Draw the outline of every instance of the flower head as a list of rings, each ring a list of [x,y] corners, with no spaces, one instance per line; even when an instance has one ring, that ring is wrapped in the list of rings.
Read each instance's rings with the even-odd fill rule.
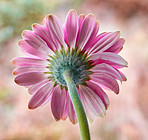
[[[92,121],[95,116],[103,117],[109,105],[109,100],[107,95],[104,90],[110,90],[118,94],[119,92],[119,86],[117,80],[121,81],[126,81],[126,77],[124,75],[119,69],[127,66],[127,62],[120,56],[118,54],[123,47],[124,41],[120,36],[120,32],[105,32],[98,35],[99,26],[98,22],[93,14],[90,14],[85,17],[83,14],[78,16],[75,10],[70,10],[67,16],[65,24],[63,28],[58,18],[54,15],[49,15],[45,17],[43,25],[37,24],[32,24],[32,31],[26,30],[21,34],[23,38],[18,44],[23,52],[28,56],[24,57],[19,57],[12,60],[12,63],[17,66],[17,67],[12,74],[16,75],[15,82],[19,85],[28,87],[28,92],[32,95],[28,105],[29,109],[34,109],[49,102],[51,99],[51,109],[55,120],[65,120],[68,116],[72,123],[76,123],[77,119],[73,105],[69,96],[66,83],[63,76],[63,72],[66,70],[70,70],[72,77],[72,79],[77,88],[78,93],[88,117]]]

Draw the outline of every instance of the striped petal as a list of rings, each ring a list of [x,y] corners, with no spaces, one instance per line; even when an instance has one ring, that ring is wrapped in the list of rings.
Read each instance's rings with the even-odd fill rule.
[[[67,111],[67,99],[66,101],[67,97],[67,93],[65,89],[66,88],[62,89],[61,96],[61,116],[62,120],[66,120],[67,116],[68,116]]]
[[[61,44],[59,45],[64,45],[64,34],[62,26],[58,18],[54,15],[48,15],[47,17],[46,15],[45,22],[45,26],[50,34],[50,36],[52,32],[53,36],[52,38],[54,39],[54,38]]]
[[[93,73],[94,75],[101,74],[108,74],[113,77],[121,81],[122,83],[122,77],[121,76],[114,68],[107,64],[103,63],[104,64],[99,64],[92,68],[91,71],[95,73]]]
[[[78,42],[78,41],[82,27],[83,21],[84,23],[85,16],[82,14],[78,16],[78,23],[79,27],[78,28],[78,32],[76,42],[76,47]]]
[[[31,65],[37,66],[46,67],[48,65],[48,61],[45,61],[41,59],[30,58],[22,57],[16,57],[18,58],[14,58],[11,62],[13,64],[17,66],[33,66]]]
[[[120,71],[117,69],[116,69],[118,73],[119,73],[122,78],[122,81],[127,81],[127,79],[125,75]]]
[[[23,31],[22,35],[24,39],[26,42],[27,43],[31,46],[44,54],[49,55],[50,55],[51,51],[51,49],[47,46],[46,42],[41,39],[38,35],[37,35],[32,31],[27,30]]]
[[[75,111],[73,105],[69,96],[69,93],[67,96],[67,111],[69,119],[73,124],[76,124],[77,123],[77,119]]]
[[[127,66],[127,62],[120,56],[116,54],[108,52],[104,52],[100,53],[101,52],[93,54],[92,55],[90,59],[93,60],[95,60],[94,64],[106,63],[116,68],[128,67]]]
[[[120,34],[119,32],[113,32],[115,33],[110,32],[112,33],[105,33],[98,36],[94,41],[90,47],[91,48],[89,52],[90,54],[100,52],[102,52],[106,50],[116,43],[118,41]]]
[[[90,111],[91,111],[96,115],[99,117],[104,117],[104,116],[106,112],[105,106],[104,105],[102,101],[98,95],[93,91],[89,88],[88,87],[80,86],[80,90],[83,95],[85,101],[88,106]]]
[[[44,79],[46,80],[43,80],[40,82],[36,84],[32,85],[28,88],[28,92],[32,95],[33,94],[38,90],[44,85],[48,83],[49,81],[49,79]]]
[[[98,21],[96,21],[94,26],[93,29],[93,30],[89,38],[89,39],[83,49],[86,50],[89,48],[92,42],[96,36],[99,30],[99,25]]]
[[[67,16],[65,27],[65,29],[66,39],[69,46],[74,47],[75,47],[77,34],[78,32],[78,16],[76,11],[74,10],[70,10]]]
[[[114,80],[116,79],[111,76],[106,74],[101,75],[103,74],[93,75],[94,74],[90,75],[90,76],[92,80],[93,81],[99,85],[100,86],[107,89],[111,90],[117,94],[119,93],[119,86],[116,80]]]
[[[34,24],[33,23],[32,28],[35,33],[36,34],[45,41],[49,48],[53,51],[57,50],[56,49],[56,48],[51,38],[47,32],[48,31],[44,28],[46,27],[44,27],[39,24]]]
[[[61,106],[62,108],[61,103],[61,94],[60,87],[58,86],[56,86],[53,92],[51,102],[51,110],[54,117],[56,121],[59,121],[60,120],[62,115],[60,114],[62,114],[61,111],[62,111],[61,108],[62,110]]]
[[[119,38],[117,42],[109,48],[106,50],[104,51],[109,52],[116,53],[116,54],[120,52],[122,49],[125,42],[125,40],[121,38]]]
[[[106,108],[107,109],[108,109],[109,103],[109,99],[106,93],[96,84],[91,81],[87,82],[88,89],[89,87],[93,92],[97,94],[102,101],[104,105]]]
[[[29,86],[37,83],[42,81],[42,80],[46,79],[46,78],[43,72],[31,72],[29,73],[24,73],[17,76],[14,81],[19,85],[24,86]]]
[[[91,111],[89,104],[87,104],[84,96],[83,93],[82,94],[80,89],[77,89],[82,103],[86,114],[90,122],[92,123],[94,119],[95,115],[95,113]]]
[[[18,43],[18,44],[23,52],[26,53],[30,54],[34,56],[36,56],[40,58],[45,59],[49,58],[49,56],[45,54],[42,53],[30,45],[24,40],[20,40]]]
[[[34,109],[40,106],[49,99],[52,93],[53,85],[53,83],[51,82],[49,82],[45,84],[34,93],[31,98],[28,104],[28,108],[30,109]]]
[[[83,49],[83,48],[86,44],[90,38],[93,32],[93,31],[95,24],[96,20],[94,15],[90,14],[84,19],[82,26],[79,38],[78,39],[77,45],[79,49]]]
[[[43,67],[31,66],[23,66],[21,67],[20,67],[14,70],[13,73],[15,75],[24,74],[22,73],[36,72],[44,72],[48,71],[48,68]]]

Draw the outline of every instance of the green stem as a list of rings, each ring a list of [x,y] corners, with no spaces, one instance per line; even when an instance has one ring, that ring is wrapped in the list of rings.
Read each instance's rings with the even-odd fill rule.
[[[90,137],[88,124],[85,112],[82,104],[77,91],[74,83],[71,77],[71,75],[70,71],[66,70],[66,72],[65,70],[63,74],[65,81],[66,81],[69,93],[71,99],[76,113],[79,124],[81,139],[82,140],[90,140]]]

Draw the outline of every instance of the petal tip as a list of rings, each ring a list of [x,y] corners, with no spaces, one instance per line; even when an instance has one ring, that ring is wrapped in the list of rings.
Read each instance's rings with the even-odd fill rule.
[[[38,23],[33,23],[32,25],[32,29],[36,28],[37,24]]]
[[[23,40],[19,40],[18,42],[18,46],[20,46]]]
[[[75,9],[72,9],[68,12],[71,13],[77,13]]]
[[[14,58],[10,61],[12,63],[10,64],[16,65],[15,58]]]
[[[52,20],[53,19],[53,15],[51,14],[49,14],[45,17],[49,20]]]
[[[128,67],[128,63],[125,59],[125,67]]]
[[[96,25],[99,25],[99,21],[97,19],[96,21]]]
[[[77,123],[77,121],[72,121],[71,120],[72,124],[76,125]]]
[[[125,39],[123,38],[119,38],[123,41],[123,45],[125,43]]]
[[[93,119],[89,119],[89,122],[92,124],[93,123]]]
[[[22,38],[23,37],[25,36],[27,31],[25,29],[21,34]]]
[[[127,78],[125,77],[123,77],[123,81],[127,81]]]
[[[30,100],[28,104],[28,109],[33,109],[38,108],[30,102],[33,102]]]
[[[19,84],[18,79],[17,81],[17,76],[14,80],[15,83],[18,84]]]
[[[109,106],[109,104],[106,105],[106,110],[108,110]]]
[[[106,111],[105,110],[103,111],[99,114],[96,114],[96,116],[100,118],[104,118],[106,115]]]
[[[116,31],[115,33],[120,36],[121,32],[120,31]]]
[[[99,117],[104,118],[105,116],[105,114],[103,114]]]
[[[54,117],[54,119],[56,122],[60,121],[60,119]]]
[[[79,18],[83,18],[84,20],[85,16],[84,14],[80,14],[79,17]]]
[[[68,117],[62,117],[62,119],[64,122],[67,118]]]
[[[98,20],[96,20],[95,26],[99,28],[100,25]]]
[[[30,105],[28,104],[28,109],[35,109]]]
[[[119,90],[115,91],[116,94],[118,95],[119,94]]]
[[[17,73],[15,69],[12,74],[15,75],[17,75]]]
[[[28,89],[28,93],[32,95],[33,93],[30,89],[29,87]]]
[[[90,13],[90,15],[89,13],[87,17],[91,18],[95,20],[96,19],[94,14]]]

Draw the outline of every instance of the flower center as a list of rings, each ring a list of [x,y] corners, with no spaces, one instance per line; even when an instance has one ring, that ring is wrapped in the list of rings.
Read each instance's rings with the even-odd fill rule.
[[[75,84],[78,85],[80,84],[85,85],[86,83],[85,81],[89,80],[90,78],[89,76],[92,72],[88,70],[93,67],[92,62],[88,60],[87,53],[84,52],[80,50],[75,49],[71,49],[71,51],[69,47],[67,51],[62,47],[63,48],[59,51],[56,51],[54,56],[50,56],[51,59],[48,59],[48,60],[50,63],[48,68],[49,68],[51,75],[49,78],[54,82],[55,82],[55,86],[57,84],[59,84],[64,87],[66,86],[66,83],[63,76],[63,72],[66,70],[69,70],[71,73],[72,79]]]

